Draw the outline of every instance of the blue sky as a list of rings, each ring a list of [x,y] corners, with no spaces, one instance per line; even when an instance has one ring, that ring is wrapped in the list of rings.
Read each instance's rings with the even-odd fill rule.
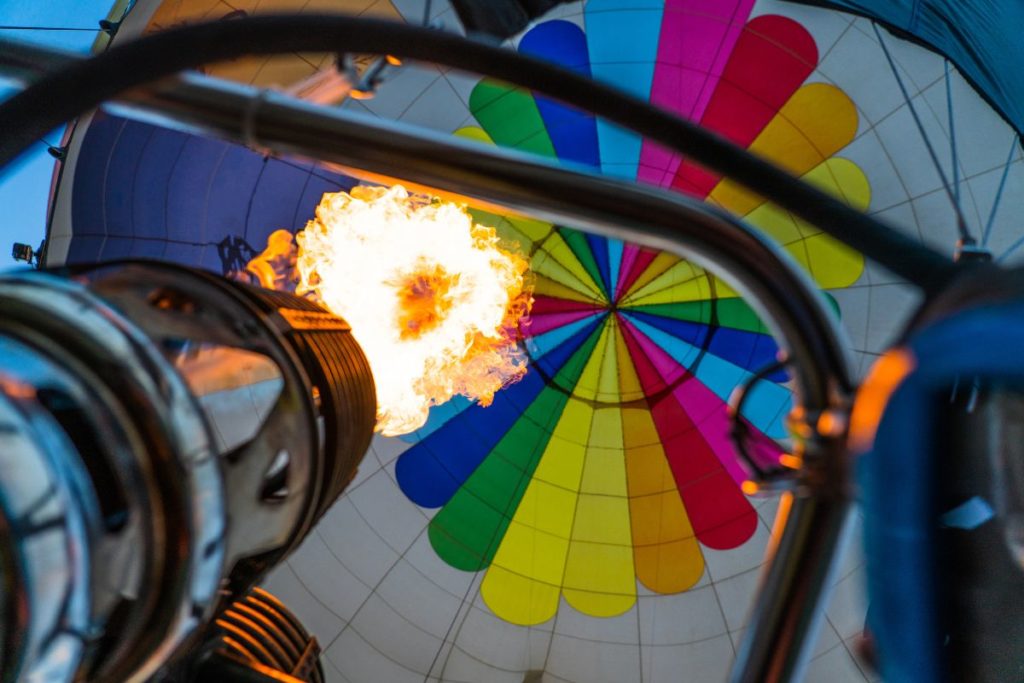
[[[99,19],[106,18],[114,0],[0,0],[0,38],[40,43],[78,52],[88,52],[96,39]],[[0,205],[3,209],[0,219],[0,269],[15,265],[10,255],[12,242],[27,242],[36,247],[44,236],[46,213],[54,161],[47,152],[47,142],[40,141],[27,150],[16,162],[0,170]],[[0,78],[0,100],[5,100],[16,91]],[[58,144],[62,133],[58,129],[45,137],[49,143]]]

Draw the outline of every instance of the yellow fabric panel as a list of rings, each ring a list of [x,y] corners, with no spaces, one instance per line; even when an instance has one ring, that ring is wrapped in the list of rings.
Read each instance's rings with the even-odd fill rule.
[[[597,395],[603,363],[603,357],[608,347],[608,342],[610,335],[609,326],[603,324],[599,339],[580,376],[573,391],[574,395],[587,400],[594,400]],[[577,433],[581,443],[587,443],[590,426],[589,420],[586,425]],[[576,403],[570,400],[569,404]]]
[[[494,145],[493,141],[486,131],[477,126],[466,126],[456,130],[453,134],[454,136],[472,140],[485,144]]]
[[[586,451],[585,443],[594,410],[585,402],[569,399],[549,442],[488,570],[481,588],[485,601],[499,617],[518,624],[535,624],[548,620],[557,610],[559,590],[562,584]]]
[[[636,590],[625,466],[623,460],[621,411],[617,408],[605,408],[594,411],[586,457],[575,514],[564,579],[564,593],[568,602],[581,611],[596,616],[608,616],[621,613],[633,606]]]
[[[643,288],[653,280],[677,264],[682,261],[679,257],[669,253],[663,252],[659,252],[644,271],[630,287],[628,291],[623,293],[623,298],[627,298],[630,293],[635,292]]]
[[[656,593],[671,594],[686,591],[699,581],[704,571],[704,562],[696,538],[684,541],[666,542],[648,546],[637,546],[634,550],[637,579],[648,589]]]
[[[586,452],[586,463],[580,486],[580,492],[613,496],[626,496],[627,492],[623,459],[623,442],[621,410],[617,408],[602,408],[595,410],[590,433],[590,442]]]
[[[499,220],[488,220],[486,219],[478,221],[481,225],[488,225],[494,228],[499,237],[503,247],[523,255],[528,255],[532,250],[534,242],[521,232],[506,218],[498,216],[493,216]]]
[[[813,226],[770,203],[764,203],[746,217],[747,221],[785,246],[787,250],[813,277],[818,286],[825,289],[848,287],[858,280],[864,268],[864,256],[835,240],[822,234]],[[869,206],[871,197],[870,185],[865,174],[855,163],[843,158],[832,158],[819,165],[804,175],[802,179],[842,199],[853,207],[864,210]]]
[[[632,540],[630,528],[629,501],[626,491],[625,470],[621,456],[618,460],[616,487],[621,490],[621,495],[615,495],[588,493],[579,493],[570,546],[570,555],[573,545],[580,541],[616,545],[632,549]],[[604,458],[595,458],[592,463],[588,453],[588,461],[584,469],[584,479],[596,479],[590,471],[608,464],[608,460]],[[566,580],[567,585],[581,586],[582,584]],[[610,477],[605,476],[606,483]],[[632,571],[631,560],[629,570]]]
[[[563,593],[568,603],[583,613],[598,617],[612,617],[627,611],[634,605],[636,598],[636,582],[633,565],[632,548],[628,546],[581,542],[573,542],[567,562]],[[625,509],[625,498],[619,502]],[[621,514],[629,516],[624,508]]]
[[[541,241],[551,233],[553,228],[552,224],[542,221],[526,217],[509,215],[507,218],[520,232],[535,242]]]
[[[622,303],[631,306],[707,300],[713,297],[707,274],[701,269],[686,262],[682,262],[643,288],[629,295]]]
[[[594,411],[591,424],[588,446],[610,449],[623,449],[623,431],[621,409],[616,406],[607,408],[599,408]]]
[[[868,209],[871,197],[871,190],[869,181],[866,175],[857,164],[850,160],[840,157],[832,158],[813,169],[803,176],[803,180],[841,199],[853,207],[863,211]],[[819,233],[818,230],[801,221],[801,226]]]
[[[530,267],[535,273],[543,275],[564,285],[576,291],[588,300],[603,300],[602,296],[591,284],[587,284],[579,279],[548,252],[539,249],[532,257],[530,261]],[[592,282],[588,276],[585,282]]]
[[[596,304],[600,303],[599,301],[551,279],[542,275],[534,274],[534,293],[540,294],[556,298],[582,302],[585,303]]]
[[[711,298],[718,299],[735,298],[740,297],[740,294],[727,283],[716,276],[712,276],[712,284],[713,286]]]
[[[499,618],[517,625],[528,626],[542,623],[553,617],[558,607],[560,590],[560,586],[541,583],[530,578],[492,565],[488,570],[481,585],[481,595],[488,606]]]
[[[548,255],[573,275],[575,280],[581,283],[598,298],[604,298],[599,285],[594,281],[578,259],[569,245],[559,233],[552,233],[544,241],[539,250],[532,259],[534,263],[544,254]]]
[[[762,231],[780,245],[787,247],[792,246],[804,238],[798,226],[794,216],[784,209],[772,203],[764,203],[746,216],[746,222]]]
[[[772,161],[795,175],[804,174],[849,144],[857,133],[858,117],[854,103],[842,90],[830,84],[813,83],[801,87],[779,111],[749,147],[749,151]],[[729,180],[723,180],[712,190],[710,197],[713,202],[738,215],[744,216],[762,203],[762,198]]]
[[[706,274],[704,270],[690,262],[676,259],[676,262],[655,277],[642,284],[638,281],[621,300],[622,304],[634,304],[638,301],[680,285],[684,286],[699,282],[703,284],[706,280]]]
[[[581,472],[584,460],[582,448],[570,444],[566,451],[558,453],[548,460],[555,461],[562,460],[569,461],[557,463],[558,471],[549,472],[545,478],[536,477],[528,484],[527,489],[513,517],[513,522],[508,533],[513,533],[512,527],[519,526],[544,532],[568,541],[571,537],[573,516],[575,511]],[[509,561],[510,568],[514,568],[515,561]]]
[[[521,524],[513,520],[509,527],[493,560],[489,571],[498,567],[542,583],[557,586],[561,584],[566,554],[570,541],[532,526]]]
[[[622,409],[622,420],[626,446],[625,458],[629,497],[629,507],[636,576],[644,586],[655,592],[672,593],[687,589],[699,580],[705,570],[703,557],[649,412],[642,409]]]
[[[614,329],[615,339],[615,347],[619,372],[620,400],[623,404],[634,401],[642,400],[645,394],[629,354],[629,350],[622,335],[621,330],[617,324]]]
[[[616,319],[614,315],[609,315],[605,320],[605,328],[607,332],[607,341],[602,358],[602,365],[596,395],[597,401],[617,404],[622,400],[619,385],[619,374],[617,345],[622,342],[620,336]],[[616,418],[615,422],[618,427],[617,447],[621,447],[621,422]],[[595,437],[592,432],[592,442]]]
[[[823,289],[843,288],[853,285],[859,278],[864,269],[864,256],[824,234],[817,234],[806,239],[805,244],[810,273],[817,284]]]
[[[581,439],[578,433],[572,433],[570,441],[561,434],[553,435],[534,474],[534,481],[541,481],[573,491],[578,491],[585,458],[586,445],[580,443]],[[585,402],[570,399],[566,408],[567,412],[574,403],[578,408],[580,413],[592,411]],[[583,426],[583,433],[585,439],[587,426]],[[570,508],[569,512],[570,518],[572,513]]]

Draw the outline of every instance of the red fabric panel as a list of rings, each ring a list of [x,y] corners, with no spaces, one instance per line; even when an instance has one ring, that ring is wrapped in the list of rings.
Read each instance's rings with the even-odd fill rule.
[[[788,18],[775,15],[764,15],[751,20],[744,28],[717,87],[701,120],[701,124],[744,148],[748,147],[817,66],[818,52],[813,38],[802,25]],[[672,185],[677,190],[705,198],[720,180],[720,176],[684,160],[680,165]]]
[[[653,394],[665,391],[665,383],[646,353],[635,329],[627,321],[622,321],[623,336],[651,409],[652,417],[696,537],[704,546],[715,549],[735,548],[749,539],[756,529],[757,521],[756,513],[677,399],[674,392],[667,392],[656,398]],[[687,372],[681,381],[699,381]]]
[[[624,276],[620,274],[620,282],[615,295],[616,301],[620,297],[629,292],[631,287],[652,262],[658,253],[649,249],[640,248],[633,261]]]

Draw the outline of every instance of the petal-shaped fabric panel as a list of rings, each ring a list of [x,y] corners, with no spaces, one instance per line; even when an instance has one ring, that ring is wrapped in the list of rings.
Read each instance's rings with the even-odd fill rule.
[[[727,61],[754,4],[754,0],[666,0],[658,45],[659,47],[650,96],[651,102],[691,120],[700,121],[712,94],[716,89]],[[642,147],[638,179],[655,185],[669,185],[674,178],[680,162],[680,157],[645,139]]]
[[[818,51],[814,40],[804,27],[793,20],[776,15],[763,15],[752,20],[744,27],[726,66],[718,87],[713,94],[700,123],[743,147],[749,146],[817,66]],[[708,195],[720,179],[717,175],[685,161],[678,168],[672,187],[702,198]]]

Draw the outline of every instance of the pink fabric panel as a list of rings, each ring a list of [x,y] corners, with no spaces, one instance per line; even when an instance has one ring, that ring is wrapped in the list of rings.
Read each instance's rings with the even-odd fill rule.
[[[754,0],[667,0],[662,22],[658,54],[651,90],[651,102],[693,121],[699,121],[721,76],[728,59],[754,4]],[[680,162],[679,156],[645,139],[642,147],[638,177],[641,181],[662,186],[670,186]]]

